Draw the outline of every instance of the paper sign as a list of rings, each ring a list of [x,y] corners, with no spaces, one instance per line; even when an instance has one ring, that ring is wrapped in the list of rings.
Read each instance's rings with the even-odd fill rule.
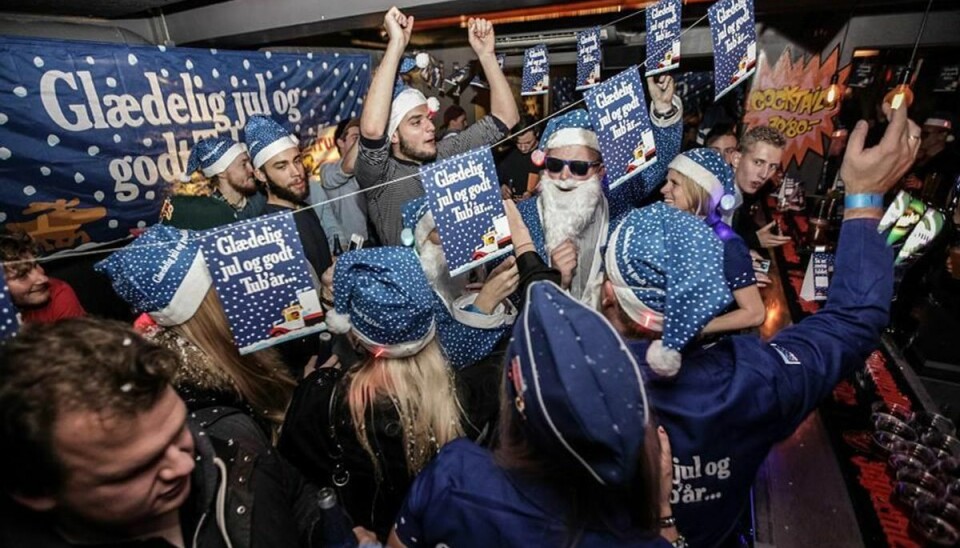
[[[943,93],[956,92],[958,89],[958,83],[960,83],[960,65],[951,65],[942,67],[939,75],[933,89],[934,92],[945,92]]]
[[[6,282],[3,268],[0,268],[0,340],[2,340],[15,335],[19,326],[18,310],[12,302]]]
[[[847,85],[852,88],[865,88],[871,85],[874,81],[875,77],[876,65],[870,62],[862,61],[856,63],[850,77],[850,79]]]
[[[500,188],[491,151],[485,147],[422,167],[420,174],[436,224],[451,276],[455,276],[512,251],[512,238],[500,194]]]
[[[647,8],[646,13],[646,75],[651,76],[669,71],[679,67],[680,53],[681,11],[682,7],[681,0],[662,0],[656,4]]]
[[[753,0],[721,0],[708,9],[708,13],[714,49],[714,71],[715,99],[718,99],[748,78],[756,70],[757,52],[757,41]]]
[[[609,190],[613,189],[656,162],[656,150],[646,105],[643,86],[638,69],[634,66],[586,92],[585,100],[592,123],[595,128],[609,183]]]
[[[598,84],[600,80],[602,53],[600,45],[600,31],[599,26],[576,33],[578,54],[577,58],[577,90],[582,90],[590,88]]]
[[[309,272],[292,213],[284,213],[237,223],[202,233],[201,247],[216,291],[228,319],[235,342],[241,354],[248,354],[283,342],[326,329],[317,292]]]
[[[469,85],[476,87],[484,89],[489,89],[489,84],[484,73],[481,68],[471,81]],[[497,54],[496,56],[497,62],[502,71],[504,63],[505,58],[505,54]]]
[[[549,58],[547,49],[545,45],[539,45],[532,48],[527,49],[524,54],[524,64],[522,78],[521,95],[525,96],[530,95],[539,95],[548,93],[550,83],[549,78]]]
[[[806,270],[799,297],[804,300],[809,301],[823,301],[827,299],[828,290],[834,269],[835,254],[815,250],[812,254]]]

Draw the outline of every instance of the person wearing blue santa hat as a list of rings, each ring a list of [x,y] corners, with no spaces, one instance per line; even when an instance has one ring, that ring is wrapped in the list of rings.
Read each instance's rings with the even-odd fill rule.
[[[516,101],[494,53],[495,36],[492,25],[484,19],[470,19],[467,23],[468,39],[490,83],[490,113],[454,137],[441,141],[437,140],[432,116],[440,106],[434,97],[430,102],[419,90],[402,85],[395,87],[398,68],[413,70],[409,64],[401,67],[404,50],[410,40],[415,21],[394,7],[384,15],[384,25],[389,41],[382,60],[375,73],[365,100],[360,125],[359,151],[355,169],[356,178],[361,188],[367,190],[369,216],[383,245],[401,245],[402,208],[409,200],[425,194],[419,176],[420,165],[492,144],[505,136],[519,118]]]
[[[202,230],[224,225],[239,219],[253,218],[259,215],[266,201],[265,196],[258,191],[251,161],[245,145],[223,137],[210,137],[198,141],[191,150],[184,173],[179,177],[183,183],[190,182],[194,173],[198,172],[211,183],[212,188],[209,196],[173,195],[166,200],[161,210],[161,222],[180,228]]]
[[[483,281],[479,291],[471,291],[468,287],[471,273],[451,277],[428,201],[424,196],[409,201],[404,208],[404,227],[402,238],[416,253],[434,293],[434,307],[440,342],[452,366],[458,370],[478,362],[491,354],[499,342],[510,329],[517,315],[516,307],[506,298],[518,288],[519,276],[515,258],[510,257],[497,266]],[[483,268],[477,270],[482,277]]]
[[[607,193],[604,168],[597,137],[587,111],[580,108],[550,119],[532,156],[535,164],[543,166],[537,198],[520,202],[519,209],[541,257],[563,274],[562,286],[577,298],[594,306],[599,305],[602,276],[602,252],[611,228],[619,217],[632,207],[636,206],[661,183],[666,172],[665,165],[679,152],[682,133],[682,104],[674,92],[673,78],[666,76],[659,84],[648,78],[651,97],[651,118],[659,161],[645,170],[639,176]]]
[[[449,443],[415,480],[391,534],[391,546],[672,546],[684,545],[670,517],[671,460],[666,432],[654,426],[638,363],[616,331],[599,313],[577,301],[552,282],[542,281],[529,285],[523,312],[514,328],[501,390],[500,440],[493,452],[462,439]]]
[[[645,376],[647,396],[662,425],[671,433],[675,480],[671,500],[678,525],[694,546],[719,546],[735,534],[740,514],[748,508],[750,486],[772,446],[789,436],[842,378],[853,372],[878,345],[880,332],[887,325],[893,286],[893,255],[876,228],[883,213],[882,196],[899,181],[917,153],[920,131],[903,109],[897,110],[879,146],[864,149],[867,124],[861,121],[852,133],[840,172],[847,189],[846,207],[829,297],[823,309],[765,341],[754,335],[735,335],[711,344],[683,344],[710,320],[703,307],[718,311],[724,306],[718,292],[727,292],[718,243],[706,225],[687,214],[660,204],[658,209],[645,208],[628,216],[612,238],[606,257],[610,284],[605,284],[602,312],[627,338]],[[675,259],[677,253],[688,253],[695,246],[699,264]],[[662,332],[656,328],[662,315]]]
[[[334,367],[321,368],[303,381],[311,386],[311,391],[302,402],[293,401],[290,409],[305,420],[285,425],[279,445],[280,451],[312,481],[322,486],[336,486],[346,508],[355,521],[385,539],[412,480],[447,442],[464,435],[453,375],[437,339],[437,323],[434,316],[434,295],[412,250],[400,247],[381,247],[349,251],[339,256],[333,271],[334,309],[327,312],[326,321],[331,331],[347,335],[367,353],[365,358],[344,372]]]
[[[750,251],[742,238],[721,220],[721,212],[735,204],[734,176],[732,168],[724,160],[721,154],[710,148],[696,148],[678,155],[669,165],[666,181],[660,191],[666,204],[694,215],[704,220],[724,244],[723,256],[724,274],[735,301],[734,307],[710,321],[703,329],[703,334],[733,332],[760,326],[765,319],[765,307],[758,288]]]

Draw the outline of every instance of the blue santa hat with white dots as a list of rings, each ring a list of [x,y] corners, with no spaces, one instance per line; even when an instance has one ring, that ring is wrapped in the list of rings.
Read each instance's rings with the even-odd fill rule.
[[[402,212],[402,218],[403,228],[401,234],[401,239],[403,244],[408,247],[415,246],[418,248],[422,243],[422,238],[426,237],[435,227],[435,223],[426,196],[421,196],[408,201],[404,206]],[[425,229],[426,234],[420,234],[418,238],[418,228],[422,220],[426,223],[419,232],[423,233]]]
[[[138,311],[148,313],[157,324],[165,326],[179,325],[190,319],[196,312],[213,283],[206,265],[195,233],[166,225],[158,224],[150,227],[132,242],[95,265],[95,270],[109,277],[117,294]]]
[[[244,129],[244,140],[250,152],[254,166],[259,169],[274,156],[290,148],[298,148],[298,142],[297,138],[275,121],[268,117],[260,115],[254,115],[249,118]]]
[[[224,172],[237,157],[246,152],[246,146],[229,139],[217,137],[204,139],[196,143],[191,151],[184,174],[181,177],[181,181],[186,182],[190,181],[191,175],[199,169],[205,177],[209,178]]]
[[[411,249],[400,247],[379,247],[347,252],[340,256],[334,268],[333,288],[335,309],[327,313],[326,322],[331,330],[338,333],[353,332],[364,346],[373,352],[376,357],[404,357],[416,354],[435,337],[435,325],[433,311],[433,294],[417,257]]]
[[[598,139],[587,111],[583,109],[576,109],[559,116],[550,118],[540,138],[538,148],[531,157],[535,165],[542,166],[547,149],[576,145],[586,146],[600,152]]]
[[[720,153],[710,148],[696,148],[687,151],[675,157],[668,167],[687,176],[710,195],[710,203],[708,209],[710,215],[717,211],[724,212],[733,211],[735,202],[734,181],[734,174],[732,168],[723,159]]]
[[[662,332],[662,339],[651,342],[646,357],[652,369],[660,375],[671,376],[678,372],[681,364],[680,350],[697,335],[710,320],[733,301],[723,271],[723,244],[701,219],[662,203],[657,203],[628,213],[613,232],[608,243],[604,265],[620,306],[629,317],[640,326],[653,332]]]
[[[623,486],[629,483],[635,476],[639,453],[643,448],[649,413],[642,375],[636,359],[612,325],[599,313],[575,299],[551,282],[541,281],[528,286],[524,310],[515,324],[508,352],[507,391],[531,440],[543,454],[566,455],[570,461],[583,467],[590,476],[601,485]]]

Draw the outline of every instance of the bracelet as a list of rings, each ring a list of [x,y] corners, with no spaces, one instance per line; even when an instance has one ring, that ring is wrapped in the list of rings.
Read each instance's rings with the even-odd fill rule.
[[[676,526],[676,519],[673,515],[659,518],[659,525],[661,529],[664,529]]]
[[[675,548],[689,548],[685,538],[681,535],[678,535],[677,539],[671,542],[671,545]]]
[[[870,208],[883,208],[883,194],[849,194],[845,196],[844,203],[845,209]]]

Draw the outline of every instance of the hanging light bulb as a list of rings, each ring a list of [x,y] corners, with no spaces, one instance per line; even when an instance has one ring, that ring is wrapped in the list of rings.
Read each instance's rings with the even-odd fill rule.
[[[910,59],[904,71],[899,85],[895,87],[885,96],[884,101],[889,104],[894,111],[903,106],[909,107],[913,104],[914,95],[910,87],[910,78],[917,52],[920,43],[933,1],[929,0],[922,18]]]
[[[836,108],[839,104],[842,93],[842,89],[838,82],[839,77],[838,73],[834,73],[831,78],[830,84],[826,90],[824,98],[824,106],[829,110]]]

